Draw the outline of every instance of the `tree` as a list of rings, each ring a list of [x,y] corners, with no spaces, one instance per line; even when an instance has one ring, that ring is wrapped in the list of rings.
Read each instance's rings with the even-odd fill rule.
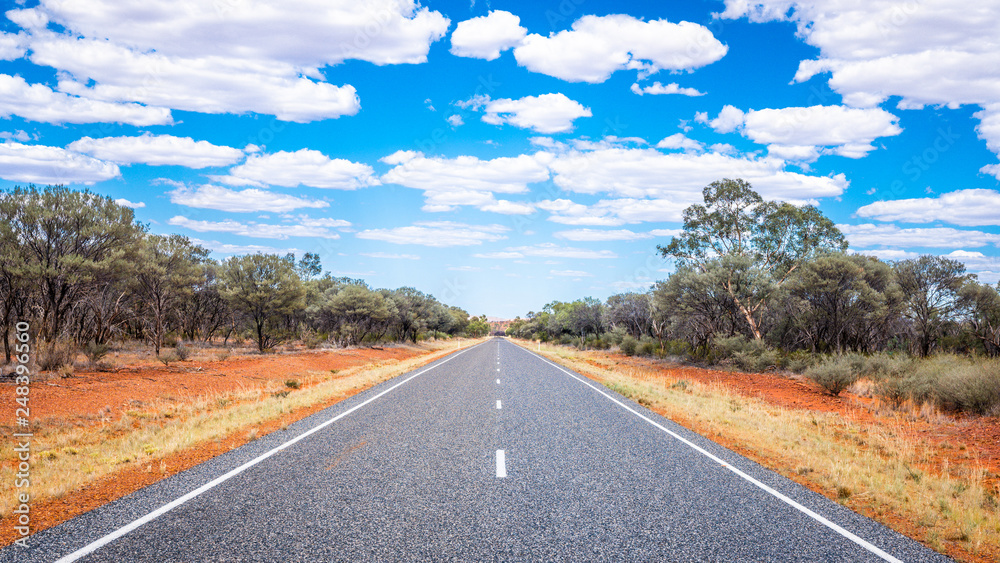
[[[4,224],[4,238],[14,237],[20,247],[23,264],[16,266],[18,276],[32,282],[39,300],[40,316],[39,336],[50,343],[60,336],[73,309],[89,291],[110,280],[127,278],[135,265],[134,252],[146,228],[135,222],[132,209],[115,203],[111,198],[84,191],[72,191],[62,186],[48,186],[40,189],[31,185],[0,194],[0,223]]]
[[[470,337],[477,338],[484,336],[490,332],[490,326],[485,315],[480,315],[482,316],[472,318],[467,326],[466,332]]]
[[[792,304],[791,322],[799,329],[814,351],[833,349],[839,351],[851,348],[861,351],[870,351],[872,347],[886,340],[888,329],[901,310],[903,297],[891,267],[873,257],[840,253],[831,253],[819,256],[803,265],[789,280],[787,287]]]
[[[359,344],[370,335],[374,335],[377,341],[387,330],[395,312],[394,303],[380,292],[374,291],[363,285],[350,284],[329,289],[325,295],[325,302],[320,306],[318,311],[323,327],[339,336],[340,344],[346,346]]]
[[[200,263],[207,259],[209,251],[199,246],[191,244],[190,240],[180,235],[171,235],[167,237],[156,235],[150,235],[145,238],[140,246],[139,268],[136,277],[138,292],[145,306],[143,318],[148,336],[154,347],[155,354],[159,356],[169,317],[174,313],[182,300],[193,297],[193,287],[199,280],[201,272]]]
[[[981,341],[987,354],[991,356],[1000,356],[1000,281],[996,288],[970,280],[959,291],[961,306],[968,311],[968,319],[969,327],[976,338]]]
[[[658,282],[652,291],[652,303],[654,310],[664,317],[659,320],[666,326],[661,332],[671,331],[672,337],[687,341],[693,349],[706,349],[714,337],[721,334],[731,335],[734,331],[738,313],[731,297],[725,286],[730,274],[722,267],[719,260],[706,262],[703,269],[683,265],[665,281]]]
[[[813,206],[797,207],[787,203],[765,202],[746,181],[725,179],[712,183],[703,190],[704,205],[695,204],[685,209],[683,231],[666,246],[657,247],[662,256],[675,258],[679,266],[692,266],[704,270],[710,262],[717,258],[724,260],[732,275],[724,281],[724,286],[748,325],[754,339],[762,339],[761,316],[772,291],[784,284],[790,274],[805,261],[820,252],[846,249],[847,245],[843,236],[831,221]]]
[[[244,313],[253,325],[255,339],[260,353],[270,348],[280,339],[275,330],[284,316],[304,306],[304,292],[301,281],[289,261],[276,255],[257,253],[230,258],[223,263],[222,294],[230,303],[232,307]]]
[[[621,326],[633,337],[638,338],[651,332],[651,324],[653,320],[651,298],[649,292],[643,293],[630,292],[609,296],[605,310],[605,321],[612,328]]]
[[[942,326],[953,318],[960,309],[959,290],[972,277],[965,274],[965,266],[960,262],[937,256],[925,255],[918,258],[897,262],[895,267],[900,287],[908,298],[907,314],[912,322],[917,340],[917,352],[922,356],[927,356],[940,334]]]

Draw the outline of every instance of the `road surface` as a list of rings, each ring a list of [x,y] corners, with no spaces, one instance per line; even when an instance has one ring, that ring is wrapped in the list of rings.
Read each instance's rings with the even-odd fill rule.
[[[384,383],[273,434],[30,538],[31,548],[8,547],[0,552],[0,561],[234,561],[949,561],[937,554],[627,400],[510,342],[495,338]]]

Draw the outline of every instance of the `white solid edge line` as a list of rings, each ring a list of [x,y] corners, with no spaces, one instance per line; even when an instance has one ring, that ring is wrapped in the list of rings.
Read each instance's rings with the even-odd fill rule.
[[[192,499],[256,465],[281,451],[336,422],[340,419],[383,396],[422,374],[441,365],[482,344],[477,344],[449,356],[444,360],[413,375],[329,420],[318,425],[288,441],[235,468],[211,481],[132,522],[59,559],[54,563],[67,563],[75,561],[95,551]]]
[[[497,478],[506,478],[507,476],[505,460],[505,450],[496,450],[496,474]]]
[[[904,563],[899,559],[894,557],[867,541],[840,526],[742,471],[729,463],[626,405],[592,384],[582,379],[564,368],[533,352],[525,349],[529,353],[558,369],[580,382],[588,386],[620,407],[628,411],[700,453],[718,463],[738,476],[834,531],[884,560],[894,563]]]

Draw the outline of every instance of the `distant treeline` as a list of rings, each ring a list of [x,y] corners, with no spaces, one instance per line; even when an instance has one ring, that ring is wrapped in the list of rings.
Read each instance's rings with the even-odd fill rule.
[[[785,352],[804,351],[824,353],[903,351],[923,358],[936,351],[993,356],[1000,355],[1000,287],[981,283],[959,262],[931,255],[888,263],[873,257],[849,253],[845,239],[833,223],[814,207],[764,201],[745,181],[726,179],[704,188],[704,203],[685,209],[683,233],[658,248],[662,256],[675,259],[677,270],[649,291],[617,294],[602,302],[592,297],[571,302],[553,302],[514,321],[507,333],[518,337],[595,347],[623,346],[627,350],[708,358],[721,352],[720,339],[741,339],[758,348],[763,346]]]
[[[101,195],[54,186],[27,186],[0,193],[0,324],[6,362],[11,362],[13,329],[18,321],[29,321],[43,354],[62,347],[102,349],[115,340],[145,340],[158,356],[165,341],[250,338],[262,352],[284,341],[301,340],[313,346],[326,341],[340,346],[395,341],[415,341],[426,336],[483,335],[490,330],[485,317],[471,318],[464,310],[441,303],[432,296],[408,287],[392,290],[370,288],[363,280],[335,277],[323,272],[318,255],[307,253],[297,260],[294,255],[254,254],[233,257],[220,262],[209,257],[209,251],[178,235],[162,236],[151,234],[134,217],[133,210]]]

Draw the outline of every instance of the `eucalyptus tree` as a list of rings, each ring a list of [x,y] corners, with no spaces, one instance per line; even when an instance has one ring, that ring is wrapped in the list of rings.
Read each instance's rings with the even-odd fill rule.
[[[803,338],[814,351],[838,350],[843,351],[849,348],[867,352],[887,341],[893,322],[900,316],[904,301],[903,293],[890,266],[873,257],[840,253],[831,253],[819,256],[805,264],[793,274],[787,285],[788,294],[791,301],[790,322],[801,331]]]
[[[948,322],[955,320],[962,306],[959,293],[963,285],[974,277],[965,273],[965,266],[960,262],[938,256],[924,255],[917,258],[896,262],[895,269],[899,284],[907,298],[906,314],[913,324],[916,340],[916,347],[919,355],[927,356],[940,335],[943,328]]]
[[[135,221],[133,210],[118,204],[110,198],[85,191],[72,191],[63,186],[47,186],[42,189],[30,184],[0,194],[0,221],[3,225],[4,238],[16,240],[21,250],[19,257],[24,262],[16,267],[18,276],[31,281],[39,308],[39,336],[45,341],[53,341],[61,335],[74,308],[89,291],[112,280],[129,278],[134,272],[136,250],[146,228]]]
[[[969,281],[961,288],[959,293],[962,305],[967,310],[967,321],[972,332],[982,344],[986,353],[991,356],[1000,355],[1000,282],[994,287],[973,281]]]
[[[149,235],[140,243],[138,269],[135,279],[138,294],[144,305],[142,318],[148,338],[153,345],[155,354],[159,356],[164,336],[168,328],[168,322],[183,301],[190,300],[193,296],[195,287],[203,273],[200,266],[208,257],[209,251],[191,243],[188,238],[180,235],[161,236]]]
[[[714,260],[722,260],[729,273],[723,284],[755,339],[762,339],[761,322],[768,299],[802,263],[821,252],[846,249],[847,243],[837,227],[815,207],[765,201],[742,179],[724,179],[710,184],[703,189],[704,205],[693,204],[683,212],[683,231],[666,245],[657,247],[662,256],[675,258],[679,266],[689,266],[705,271]]]
[[[281,338],[279,331],[283,317],[303,307],[305,294],[301,281],[292,264],[283,258],[273,254],[255,254],[231,257],[223,263],[222,280],[222,294],[234,310],[244,313],[253,326],[255,340],[259,351],[263,352],[276,344]]]
[[[605,310],[605,322],[610,328],[621,327],[634,337],[638,338],[653,332],[652,325],[654,318],[650,293],[628,292],[610,296],[607,300]]]

